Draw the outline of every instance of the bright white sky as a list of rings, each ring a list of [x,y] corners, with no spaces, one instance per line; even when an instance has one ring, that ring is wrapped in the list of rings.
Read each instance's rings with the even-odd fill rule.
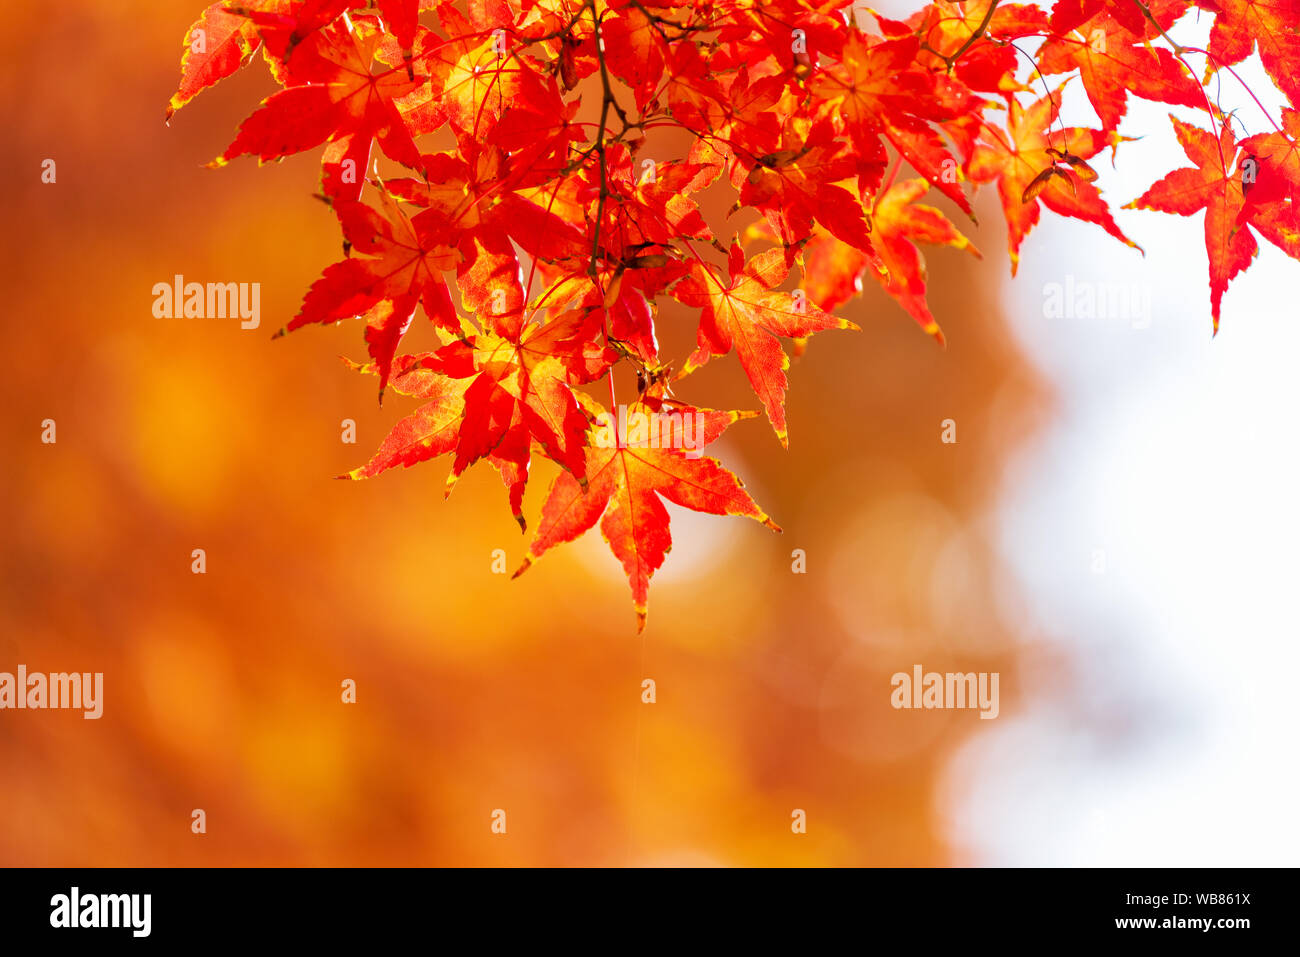
[[[1222,331],[1212,342],[1202,213],[1190,218],[1118,209],[1171,169],[1187,164],[1171,130],[1166,106],[1135,101],[1121,130],[1145,139],[1120,147],[1119,170],[1094,160],[1121,229],[1146,249],[1145,259],[1092,226],[1048,215],[1025,244],[1019,276],[1004,285],[1004,304],[1021,344],[1059,392],[1060,418],[1008,469],[996,535],[1017,580],[1006,589],[1030,620],[1032,668],[1014,708],[1004,681],[1002,717],[972,738],[953,762],[938,798],[950,821],[950,839],[968,863],[1000,865],[1294,865],[1300,862],[1296,721],[1300,673],[1300,505],[1300,429],[1300,266],[1263,241],[1260,258],[1224,297]],[[1147,329],[1119,319],[1044,318],[1044,285],[1078,280],[1150,287],[1152,315]],[[1226,74],[1221,102],[1238,107],[1249,134],[1271,128]],[[1282,99],[1252,59],[1241,73],[1270,109]],[[1098,125],[1086,101],[1067,99],[1066,125]],[[1204,46],[1209,17],[1201,25],[1186,19],[1173,33],[1182,41]],[[1105,550],[1105,574],[1092,573],[1094,549]],[[1175,111],[1204,125],[1204,113]]]

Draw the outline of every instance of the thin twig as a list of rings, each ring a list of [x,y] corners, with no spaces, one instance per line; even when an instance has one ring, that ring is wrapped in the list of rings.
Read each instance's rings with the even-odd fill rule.
[[[944,58],[948,68],[951,69],[964,53],[983,36],[988,27],[994,13],[999,4],[1000,0],[991,0],[983,19],[975,31],[956,52],[949,57]]]

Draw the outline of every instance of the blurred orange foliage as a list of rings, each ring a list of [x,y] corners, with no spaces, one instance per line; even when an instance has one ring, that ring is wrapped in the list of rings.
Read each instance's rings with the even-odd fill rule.
[[[986,515],[1009,451],[1034,427],[1044,394],[1006,334],[993,293],[957,250],[931,250],[931,303],[950,341],[942,351],[877,290],[842,310],[864,332],[813,344],[792,370],[790,453],[760,420],[738,424],[718,450],[785,532],[673,510],[674,554],[654,583],[650,628],[638,639],[622,573],[596,536],[557,552],[517,582],[491,571],[493,549],[505,549],[512,571],[526,547],[489,469],[472,471],[444,504],[438,465],[353,484],[330,478],[363,462],[405,407],[395,396],[378,409],[373,382],[348,372],[334,356],[362,357],[360,331],[348,324],[268,341],[339,246],[330,210],[312,200],[318,161],[313,152],[264,169],[243,161],[217,173],[200,167],[224,148],[249,104],[272,88],[260,64],[223,83],[163,125],[194,0],[165,0],[148,8],[73,0],[10,9],[0,65],[9,229],[4,230],[3,527],[0,669],[104,671],[104,718],[65,712],[0,712],[0,865],[936,865],[951,861],[931,793],[947,755],[982,724],[974,713],[892,711],[889,676],[918,662],[943,670],[1001,670],[1005,714],[1014,688],[1016,633],[997,601],[1001,570],[987,536]],[[174,276],[261,282],[263,328],[241,332],[236,321],[153,318],[150,287]],[[715,406],[755,407],[736,363],[718,361],[699,374]],[[685,315],[664,353],[685,356],[695,323]],[[524,513],[536,516],[550,473],[531,481]],[[792,809],[807,810],[808,834],[791,834]],[[958,444],[939,442],[942,420],[958,422]],[[207,811],[207,834],[191,834],[192,809]],[[57,421],[57,444],[40,443],[41,421]],[[206,550],[207,574],[191,574],[192,549]],[[57,183],[39,181],[44,158],[57,160]],[[507,834],[491,833],[491,812],[507,810]],[[642,679],[657,681],[657,703],[641,703]],[[357,421],[357,445],[339,440],[346,418]],[[357,703],[341,703],[341,682],[357,681]],[[805,550],[807,574],[791,573],[793,549]]]

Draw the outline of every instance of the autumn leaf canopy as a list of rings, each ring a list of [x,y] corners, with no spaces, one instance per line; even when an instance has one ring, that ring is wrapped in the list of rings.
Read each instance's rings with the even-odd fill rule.
[[[223,0],[203,10],[184,38],[180,83],[165,110],[168,120],[203,90],[259,59],[277,85],[208,165],[274,161],[311,150],[320,156],[319,196],[332,209],[344,253],[314,283],[279,332],[355,320],[366,355],[352,369],[372,375],[378,394],[412,404],[370,460],[344,476],[356,480],[446,457],[448,494],[464,470],[484,460],[501,475],[511,512],[525,530],[524,495],[534,460],[557,466],[520,569],[597,526],[626,573],[642,628],[650,580],[672,545],[666,503],[776,527],[733,474],[704,449],[740,419],[765,419],[782,447],[790,443],[786,401],[796,358],[815,334],[858,329],[836,312],[873,281],[934,341],[945,339],[927,300],[924,244],[979,253],[962,231],[981,185],[995,192],[1005,217],[1010,272],[1043,213],[1076,219],[1140,252],[1115,220],[1102,176],[1134,137],[1120,131],[1136,98],[1176,107],[1171,130],[1190,164],[1161,178],[1127,207],[1203,219],[1211,328],[1217,331],[1228,284],[1255,260],[1259,238],[1300,259],[1296,196],[1300,183],[1300,0],[1059,0],[1055,3],[931,2],[900,21],[839,0]],[[1245,92],[1281,102],[1264,131],[1247,132],[1218,97],[1255,55],[1277,90]],[[735,361],[755,394],[752,412],[709,410],[690,377],[709,362]],[[1179,45],[1178,21],[1195,15],[1213,21],[1206,50]],[[1097,122],[1065,126],[1060,109],[1066,89],[1079,88]],[[683,326],[695,345],[683,354],[661,354],[660,332]],[[437,348],[402,347],[414,323],[430,323]],[[615,369],[636,378],[636,394],[616,397]]]

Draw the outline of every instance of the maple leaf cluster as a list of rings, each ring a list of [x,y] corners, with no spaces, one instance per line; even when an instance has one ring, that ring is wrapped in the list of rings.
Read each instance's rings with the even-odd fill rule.
[[[523,566],[599,524],[632,587],[639,627],[644,627],[649,580],[671,546],[665,500],[696,510],[772,523],[731,472],[699,451],[744,414],[699,408],[673,395],[678,383],[712,359],[735,354],[778,440],[786,446],[787,339],[797,354],[815,331],[857,328],[833,315],[872,278],[932,337],[944,341],[927,301],[922,243],[977,251],[941,209],[921,202],[932,191],[967,217],[977,188],[994,182],[1005,214],[1012,273],[1042,209],[1095,224],[1126,245],[1088,161],[1128,139],[1117,131],[1132,96],[1200,111],[1205,125],[1172,120],[1192,167],[1172,172],[1129,205],[1183,215],[1204,209],[1214,329],[1226,286],[1257,254],[1255,234],[1300,257],[1295,191],[1300,187],[1300,0],[1058,0],[1053,7],[988,0],[931,3],[903,21],[867,13],[842,0],[227,0],[210,5],[186,35],[181,81],[167,114],[261,54],[280,88],[246,119],[214,167],[248,155],[267,162],[321,147],[320,193],[337,216],[346,256],[324,269],[283,331],[359,318],[377,387],[420,400],[352,479],[449,455],[448,491],[466,468],[483,459],[499,472],[521,527],[524,491],[534,455],[559,465]],[[1239,140],[1206,85],[1254,52],[1289,103],[1274,131]],[[656,327],[669,300],[698,317],[695,350],[675,366],[660,354]],[[700,206],[707,189],[757,214],[741,235],[721,240]],[[1065,127],[1059,120],[1062,90],[1077,79],[1098,117],[1098,128]],[[1168,32],[1193,6],[1214,19],[1208,50],[1179,46]],[[644,146],[659,130],[689,134],[686,156],[655,163]],[[401,353],[402,340],[420,311],[442,344],[433,352]],[[616,407],[613,368],[634,367],[639,391],[629,407]],[[608,379],[608,409],[591,393]]]

